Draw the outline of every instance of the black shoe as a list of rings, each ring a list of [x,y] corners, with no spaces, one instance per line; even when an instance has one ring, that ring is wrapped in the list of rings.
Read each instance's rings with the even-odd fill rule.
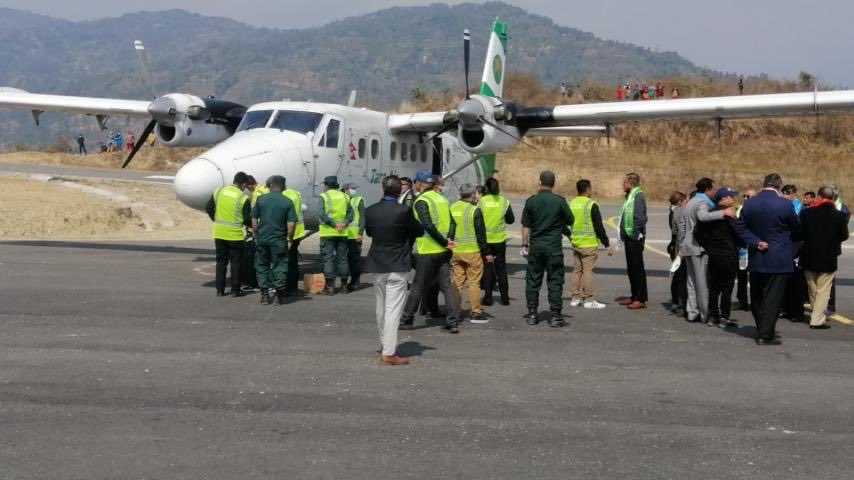
[[[765,345],[772,346],[781,345],[782,343],[781,341],[775,338],[773,339],[769,339],[757,338],[756,340],[756,344],[759,345]]]
[[[329,296],[333,296],[336,294],[336,290],[334,287],[328,286],[324,288],[323,293],[324,295]]]
[[[492,306],[493,304],[493,300],[492,295],[485,295],[481,301],[482,306]]]
[[[810,325],[810,329],[820,330],[824,330],[832,328],[831,327],[829,324],[825,323],[825,324],[813,326],[814,325]]]
[[[503,298],[500,300],[500,304],[503,306],[510,306],[510,299],[508,298]]]
[[[566,326],[567,324],[563,319],[561,312],[552,312],[548,321],[549,327],[556,328],[561,328]]]
[[[470,314],[469,318],[472,323],[487,323],[489,320],[489,316],[483,312],[476,312],[478,313],[474,313]]]
[[[224,290],[217,290],[216,295],[218,297],[226,297],[226,294]]]
[[[409,319],[407,320],[402,320],[399,326],[399,330],[407,331],[412,330],[414,330],[414,321],[413,319]]]
[[[236,298],[243,297],[245,294],[240,290],[232,290],[230,294],[231,297]]]
[[[346,287],[346,292],[347,294],[352,293],[356,290],[356,286],[352,283],[348,283]]]
[[[276,292],[276,300],[279,306],[280,305],[285,305],[289,303],[289,297],[286,291],[282,290]],[[272,304],[272,297],[270,300],[270,304]]]
[[[458,334],[460,331],[458,327],[458,325],[454,324],[444,327],[447,329],[449,333],[454,334]]]
[[[262,290],[260,298],[260,304],[264,305],[268,305],[272,304],[272,299],[270,296],[269,292],[265,290]]]
[[[528,325],[533,326],[537,325],[539,322],[539,318],[538,311],[535,309],[529,309],[529,313],[522,318],[525,318]]]
[[[724,329],[729,328],[738,328],[738,323],[728,318],[722,318],[719,326]]]

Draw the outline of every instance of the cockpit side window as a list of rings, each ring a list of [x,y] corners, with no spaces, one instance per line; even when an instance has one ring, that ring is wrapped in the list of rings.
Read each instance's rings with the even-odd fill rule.
[[[330,148],[338,148],[339,135],[340,125],[340,121],[335,119],[330,119],[326,129],[325,138],[325,147]]]
[[[320,113],[302,111],[280,110],[271,124],[271,128],[275,128],[284,131],[292,131],[298,133],[305,134],[316,131],[323,117]]]
[[[254,111],[250,111],[245,114],[236,131],[240,131],[266,127],[269,120],[273,113],[273,110],[258,110]]]

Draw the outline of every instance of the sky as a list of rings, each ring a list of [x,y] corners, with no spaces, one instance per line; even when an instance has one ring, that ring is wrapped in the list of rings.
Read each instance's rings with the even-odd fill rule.
[[[505,0],[531,12],[551,17],[556,23],[585,30],[607,39],[629,42],[661,50],[675,50],[695,63],[722,71],[749,74],[767,73],[778,78],[795,78],[800,70],[812,72],[825,84],[854,87],[854,29],[850,26],[854,18],[854,0],[651,0],[647,1],[627,0]],[[314,0],[310,1],[276,0],[145,0],[144,10],[180,8],[208,15],[223,16],[258,26],[292,28],[316,26],[345,17],[363,14],[393,6],[425,5],[436,1],[400,0]],[[104,18],[142,9],[138,3],[112,0],[0,0],[0,6],[23,9],[71,20]]]

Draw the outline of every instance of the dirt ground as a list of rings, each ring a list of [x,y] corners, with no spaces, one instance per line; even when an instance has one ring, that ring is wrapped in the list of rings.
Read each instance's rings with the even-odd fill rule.
[[[205,214],[191,209],[178,202],[170,185],[147,184],[119,181],[47,181],[25,176],[0,176],[0,240],[132,240],[195,239],[209,237],[210,222]]]
[[[93,153],[84,156],[66,153],[30,151],[12,152],[0,154],[0,163],[78,166],[92,168],[119,168],[125,160],[127,152]],[[187,161],[200,153],[202,149],[186,148],[146,147],[141,150],[129,165],[128,169],[146,171],[169,172],[174,173]]]

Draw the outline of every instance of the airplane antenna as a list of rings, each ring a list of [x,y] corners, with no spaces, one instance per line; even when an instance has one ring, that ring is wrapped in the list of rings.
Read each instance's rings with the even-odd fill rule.
[[[134,49],[136,50],[138,58],[140,62],[140,77],[144,87],[148,89],[152,98],[157,98],[157,97],[150,74],[150,64],[148,56],[143,43],[140,39],[139,40],[134,41]]]
[[[357,98],[357,90],[352,90],[349,97],[347,104],[348,107],[355,107]]]
[[[470,47],[471,37],[469,29],[464,29],[464,59],[465,81],[466,94],[465,95],[466,100],[470,99],[470,87],[469,83],[470,63]]]

